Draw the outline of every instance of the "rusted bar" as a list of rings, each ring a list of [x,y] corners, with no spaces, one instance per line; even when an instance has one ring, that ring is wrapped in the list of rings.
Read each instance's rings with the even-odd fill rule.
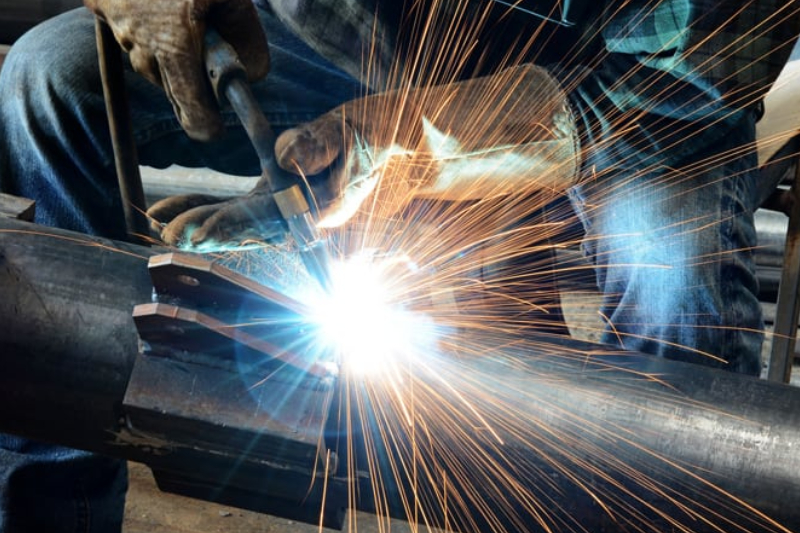
[[[800,308],[798,301],[800,294],[800,160],[796,160],[794,178],[790,188],[785,192],[789,217],[784,252],[784,256],[776,308],[772,342],[767,377],[771,381],[788,383],[790,379],[794,358]]]
[[[127,230],[130,241],[145,245],[148,243],[149,227],[146,215],[145,197],[139,169],[136,145],[133,135],[125,85],[121,49],[117,43],[109,26],[97,17],[95,24],[99,64],[116,169]]]

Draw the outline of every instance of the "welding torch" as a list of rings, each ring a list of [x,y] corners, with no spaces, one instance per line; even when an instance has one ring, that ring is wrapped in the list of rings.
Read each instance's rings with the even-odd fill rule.
[[[259,158],[262,171],[261,181],[266,183],[288,228],[290,234],[298,245],[301,258],[310,275],[318,281],[324,290],[328,290],[330,282],[329,271],[330,257],[327,243],[317,227],[304,191],[310,192],[306,183],[278,166],[274,150],[276,137],[252,92],[247,80],[245,69],[234,49],[214,29],[208,29],[205,38],[205,62],[208,78],[220,104],[227,100],[241,121]]]

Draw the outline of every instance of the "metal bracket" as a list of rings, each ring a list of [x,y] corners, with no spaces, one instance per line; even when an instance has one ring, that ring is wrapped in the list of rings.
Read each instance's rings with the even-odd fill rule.
[[[148,266],[157,301],[136,306],[132,315],[142,343],[123,401],[127,425],[137,432],[159,436],[176,448],[223,451],[215,468],[180,468],[173,471],[154,470],[156,480],[162,489],[226,503],[260,510],[319,525],[321,515],[327,526],[340,527],[347,494],[330,478],[336,471],[336,454],[326,448],[324,437],[335,389],[335,371],[319,361],[307,331],[301,304],[224,267],[191,255],[169,254],[152,257]],[[249,470],[266,469],[270,473],[255,484]]]
[[[0,193],[0,216],[31,222],[33,222],[35,210],[35,202],[24,198],[10,195],[4,193]]]

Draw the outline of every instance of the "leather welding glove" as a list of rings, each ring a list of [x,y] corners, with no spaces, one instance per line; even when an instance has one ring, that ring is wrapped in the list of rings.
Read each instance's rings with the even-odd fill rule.
[[[343,104],[315,120],[284,132],[277,140],[275,150],[280,167],[304,176],[312,185],[314,202],[321,212],[321,227],[336,227],[360,211],[371,216],[393,216],[415,197],[457,201],[471,200],[550,189],[559,194],[575,182],[579,165],[576,126],[562,89],[544,68],[527,65],[505,70],[495,75],[446,85],[377,94]],[[168,244],[194,248],[206,243],[229,243],[257,237],[263,239],[281,238],[277,207],[262,182],[246,196],[220,203],[217,199],[197,195],[169,198],[153,206],[148,212]]]
[[[257,185],[247,196],[229,199],[202,194],[193,194],[168,197],[153,204],[147,212],[152,230],[159,234],[164,244],[194,251],[216,251],[226,248],[230,249],[248,245],[249,241],[265,241],[280,242],[286,235],[277,206],[265,185]]]
[[[221,135],[223,127],[216,99],[207,80],[203,59],[204,38],[207,24],[212,24],[226,41],[232,45],[244,65],[248,78],[253,81],[266,75],[269,69],[269,55],[266,38],[252,0],[84,0],[85,5],[109,24],[118,42],[129,54],[133,68],[152,82],[163,87],[184,130],[193,138],[199,140],[209,140]]]
[[[383,93],[349,102],[311,122],[284,132],[276,141],[278,164],[287,170],[308,176],[329,169],[328,188],[316,198],[322,212],[320,227],[338,227],[360,211],[373,216],[392,216],[414,198],[462,201],[551,189],[558,194],[576,182],[579,165],[577,128],[565,95],[558,83],[545,69],[530,64],[505,69],[495,75],[444,85]]]

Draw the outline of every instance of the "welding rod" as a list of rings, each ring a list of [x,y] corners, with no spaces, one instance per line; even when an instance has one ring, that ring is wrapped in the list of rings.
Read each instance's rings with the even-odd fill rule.
[[[272,128],[260,108],[247,82],[245,70],[234,49],[213,28],[206,32],[205,47],[205,59],[208,76],[219,102],[228,101],[243,125],[258,155],[262,170],[262,183],[265,181],[293,237],[299,246],[302,260],[309,272],[326,290],[329,286],[329,254],[326,243],[319,232],[298,178],[278,166],[274,151],[276,137]]]
[[[116,168],[124,216],[129,240],[138,244],[148,245],[149,227],[146,215],[146,202],[138,163],[138,159],[127,102],[121,49],[117,43],[109,26],[98,17],[95,22],[95,28],[99,65]]]

